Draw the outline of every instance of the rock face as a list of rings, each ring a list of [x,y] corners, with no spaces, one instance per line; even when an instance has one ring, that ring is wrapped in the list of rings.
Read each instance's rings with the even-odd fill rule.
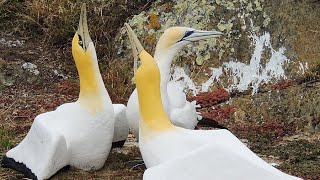
[[[177,58],[172,69],[172,79],[177,81],[182,79],[187,90],[194,95],[214,90],[221,86],[225,88],[231,93],[239,93],[231,98],[230,103],[235,109],[235,114],[241,114],[248,119],[259,121],[266,121],[272,119],[277,119],[287,123],[294,123],[297,129],[311,132],[319,131],[320,111],[319,85],[320,63],[320,24],[318,20],[320,16],[320,3],[316,1],[300,1],[286,0],[277,2],[260,0],[217,0],[213,1],[205,0],[171,0],[167,1],[157,1],[148,12],[142,12],[132,18],[129,22],[149,52],[154,51],[157,40],[166,28],[173,26],[189,26],[197,29],[210,30],[214,29],[224,32],[223,37],[195,43],[183,49]],[[128,46],[124,30],[119,34],[118,53],[130,57],[132,52],[126,50]]]

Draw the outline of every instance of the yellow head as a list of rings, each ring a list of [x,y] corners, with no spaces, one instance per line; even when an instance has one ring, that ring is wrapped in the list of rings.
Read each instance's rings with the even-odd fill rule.
[[[72,53],[78,72],[80,80],[80,92],[78,102],[89,109],[93,112],[97,112],[102,110],[102,98],[104,85],[103,85],[100,72],[98,66],[95,48],[93,43],[89,35],[88,27],[87,25],[86,8],[85,4],[83,4],[80,17],[79,25],[78,29],[73,38],[72,43]]]
[[[128,24],[126,24],[132,47],[134,55],[139,57],[141,61],[141,66],[137,70],[135,74],[136,85],[137,87],[138,95],[140,110],[140,114],[142,121],[140,124],[140,128],[154,132],[165,131],[173,128],[174,127],[171,123],[164,110],[161,98],[160,89],[160,72],[156,62],[151,55],[144,50],[136,36]]]
[[[72,43],[72,52],[74,60],[75,61],[79,76],[80,80],[80,97],[84,94],[93,93],[95,93],[97,88],[96,74],[95,69],[95,64],[94,60],[95,56],[95,50],[92,42],[90,42],[90,44],[89,48],[85,49],[82,48],[80,39],[79,38],[78,32],[76,32],[73,38]]]

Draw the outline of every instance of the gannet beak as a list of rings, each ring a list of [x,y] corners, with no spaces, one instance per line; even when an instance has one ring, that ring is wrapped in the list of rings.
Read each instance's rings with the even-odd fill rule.
[[[134,59],[134,73],[136,72],[137,68],[137,63],[139,56],[139,55],[144,49],[141,44],[137,37],[129,25],[130,24],[125,23],[126,28],[130,41],[133,53]],[[134,78],[132,80],[134,83]]]
[[[192,31],[188,31],[184,34],[186,35],[180,40],[183,41],[190,41],[192,42],[213,37],[218,37],[222,35],[223,35],[223,33],[218,31],[208,31],[198,30],[194,30]]]
[[[79,38],[79,43],[85,51],[88,47],[90,42],[92,42],[91,37],[90,39],[89,33],[87,21],[86,10],[86,5],[84,2],[81,9],[81,12],[80,17],[79,24],[77,32],[80,37]]]

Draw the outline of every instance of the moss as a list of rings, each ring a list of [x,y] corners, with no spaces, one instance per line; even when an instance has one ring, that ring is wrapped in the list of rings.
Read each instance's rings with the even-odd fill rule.
[[[251,13],[254,11],[252,3],[248,3],[247,6],[246,10]]]
[[[263,22],[263,27],[267,27],[269,24],[271,20],[268,16]]]
[[[315,168],[320,166],[320,144],[318,141],[314,142],[305,140],[298,140],[292,141],[284,144],[273,146],[265,146],[267,145],[259,146],[254,146],[255,151],[261,154],[266,154],[271,155],[277,157],[285,163],[280,164],[280,169],[291,174],[299,175],[301,177],[305,177],[306,179],[318,177],[318,168]]]
[[[259,0],[255,0],[254,3],[256,7],[256,10],[261,11],[262,11],[262,6],[260,1]]]
[[[225,5],[225,6],[228,10],[232,10],[236,8],[235,7],[234,3],[229,1],[230,2],[226,2]]]
[[[219,23],[217,26],[220,31],[226,31],[224,30],[228,31],[231,31],[233,26],[233,23],[228,23],[224,24],[220,22]]]
[[[2,125],[0,127],[0,153],[1,153],[10,149],[14,146],[14,144],[13,140],[14,134],[13,132],[9,130],[8,126]]]

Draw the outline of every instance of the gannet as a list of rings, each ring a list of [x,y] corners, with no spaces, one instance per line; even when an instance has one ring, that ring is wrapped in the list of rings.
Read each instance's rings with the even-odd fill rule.
[[[158,180],[173,179],[177,180],[214,179],[226,179],[231,180],[246,179],[257,180],[255,179],[271,180],[276,179],[291,180],[299,178],[285,174],[267,163],[260,158],[248,148],[235,136],[229,130],[191,130],[178,127],[173,125],[168,116],[162,103],[160,88],[160,71],[154,58],[145,51],[137,38],[128,24],[126,24],[133,50],[134,56],[140,58],[141,64],[134,75],[138,94],[140,108],[139,141],[139,147],[147,169],[144,175],[144,180]]]
[[[35,118],[30,130],[24,139],[14,148],[7,152],[2,162],[3,166],[15,169],[21,171],[33,179],[48,179],[64,166],[70,165],[83,170],[96,170],[101,168],[104,164],[108,156],[112,143],[114,131],[114,112],[111,100],[103,82],[99,69],[94,45],[89,35],[87,23],[86,10],[85,4],[83,4],[80,17],[79,27],[72,40],[72,53],[78,72],[80,80],[80,93],[77,101],[60,105],[55,111],[47,112],[39,115]]]
[[[126,117],[126,106],[123,104],[113,104],[114,111],[115,117],[114,130],[114,134],[113,139],[112,148],[121,148],[124,144],[128,136],[129,132],[129,123]]]
[[[217,37],[223,34],[217,31],[207,31],[197,30],[192,28],[182,27],[172,27],[165,30],[157,43],[154,58],[156,61],[160,70],[161,78],[161,85],[160,83],[162,101],[166,112],[170,118],[171,122],[175,125],[181,127],[189,129],[194,129],[198,122],[198,115],[196,111],[196,101],[188,102],[186,99],[186,95],[183,91],[183,87],[181,84],[181,82],[169,81],[170,77],[170,67],[173,59],[176,54],[185,46],[193,42],[212,37]],[[132,131],[136,138],[138,138],[139,126],[139,106],[138,101],[137,90],[135,89],[128,100],[126,113],[129,124]],[[134,69],[136,69],[136,60],[135,65]]]

